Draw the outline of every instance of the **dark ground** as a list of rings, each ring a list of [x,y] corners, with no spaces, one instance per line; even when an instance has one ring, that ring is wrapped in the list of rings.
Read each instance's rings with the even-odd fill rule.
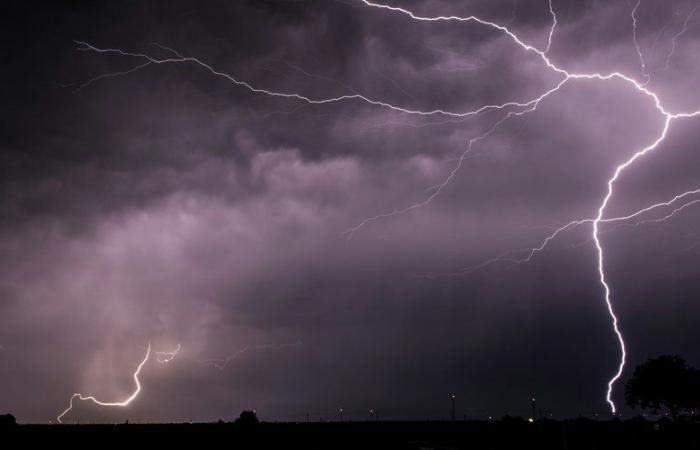
[[[655,430],[655,423],[638,420],[610,421],[571,420],[567,421],[543,421],[532,424],[523,421],[497,422],[383,422],[378,423],[356,422],[334,423],[262,423],[251,427],[225,423],[215,424],[47,425],[21,425],[0,428],[0,448],[16,448],[14,443],[32,444],[104,447],[157,444],[159,448],[175,444],[179,446],[223,445],[229,448],[270,448],[331,449],[342,448],[365,449],[417,449],[422,448],[445,449],[491,449],[495,448],[582,449],[632,448],[637,449],[699,449],[700,424],[675,424],[663,421]],[[1,443],[9,443],[11,447],[6,447]]]

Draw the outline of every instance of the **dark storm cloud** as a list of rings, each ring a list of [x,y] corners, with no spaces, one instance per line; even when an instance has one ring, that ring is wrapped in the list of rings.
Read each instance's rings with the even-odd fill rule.
[[[129,410],[109,411],[81,403],[77,415],[106,421],[129,417],[150,420],[214,419],[253,406],[266,418],[300,419],[307,412],[330,419],[339,406],[358,418],[374,407],[395,418],[442,417],[448,391],[457,391],[463,411],[472,416],[527,413],[527,400],[535,391],[545,407],[563,416],[605,410],[603,388],[617,362],[618,352],[597,279],[589,226],[571,231],[527,265],[497,264],[465,276],[430,278],[423,275],[451,273],[514,249],[538,245],[551,226],[594,216],[614,167],[657,137],[663,123],[651,100],[621,81],[574,81],[544,101],[535,112],[506,122],[476,146],[454,179],[429,206],[368,224],[350,237],[342,233],[367,218],[421,202],[448,175],[468,140],[489,130],[503,115],[491,112],[475,118],[415,117],[353,100],[316,106],[252,93],[191,64],[164,64],[78,86],[100,74],[128,70],[143,60],[75,50],[73,39],[163,57],[168,52],[149,43],[164,44],[262,88],[323,98],[355,93],[410,109],[466,111],[488,104],[532,99],[559,81],[539,60],[496,31],[475,24],[418,22],[353,1],[167,2],[126,2],[51,4],[17,2],[4,5],[0,185],[0,406],[31,422],[56,417],[74,390],[113,399],[129,391],[130,373],[150,340],[158,351],[183,346],[173,363],[146,366],[143,396]],[[659,352],[679,352],[693,359],[696,239],[692,208],[672,222],[610,229],[603,233],[614,298],[634,363]],[[616,70],[640,78],[639,60],[633,45],[630,7],[624,2],[553,1],[559,21],[550,55],[557,63],[571,70]],[[696,106],[697,36],[692,20],[667,70],[662,66],[691,3],[645,2],[639,13],[639,41],[652,74],[651,86],[671,108],[686,109]],[[622,178],[609,214],[625,214],[697,186],[697,128],[693,119],[673,123],[667,142]],[[508,25],[528,42],[543,48],[551,21],[546,2],[415,2],[399,3],[425,15],[472,14]],[[303,345],[241,354],[222,372],[197,361],[235,354],[241,348],[303,341]]]

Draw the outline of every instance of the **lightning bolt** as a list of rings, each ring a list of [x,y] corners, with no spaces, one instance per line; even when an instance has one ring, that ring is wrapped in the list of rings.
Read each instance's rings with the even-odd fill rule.
[[[626,361],[626,347],[623,336],[619,328],[619,320],[614,311],[612,305],[610,288],[606,278],[604,267],[604,253],[599,236],[599,224],[602,219],[607,205],[613,194],[614,188],[614,184],[625,169],[633,164],[635,160],[654,150],[665,137],[669,127],[671,119],[671,115],[666,115],[662,133],[652,144],[637,152],[629,159],[617,167],[612,178],[607,181],[608,189],[605,197],[598,210],[598,214],[593,222],[593,237],[598,253],[598,271],[601,283],[604,289],[605,301],[610,315],[612,319],[613,328],[619,342],[621,354],[618,370],[608,382],[606,400],[610,406],[613,414],[616,414],[616,407],[612,397],[612,392],[614,384],[622,375]]]
[[[557,16],[553,8],[552,0],[548,1],[549,8],[549,12],[551,16],[552,20],[552,24],[548,36],[547,45],[543,52],[545,54],[549,53],[552,45],[553,40],[553,36],[555,32],[557,25]]]
[[[637,31],[636,11],[639,5],[639,0],[632,12],[634,43],[639,55],[646,82],[642,83],[619,72],[613,72],[608,74],[596,73],[571,73],[557,66],[547,57],[546,52],[551,46],[551,37],[557,20],[550,1],[550,11],[555,21],[550,31],[548,44],[544,51],[525,43],[506,27],[474,16],[461,17],[457,16],[434,16],[430,17],[420,16],[406,9],[377,3],[367,0],[361,0],[368,6],[399,12],[419,21],[449,21],[476,22],[496,29],[504,33],[525,50],[536,53],[551,70],[562,74],[566,77],[553,89],[544,94],[531,110],[534,110],[541,100],[560,89],[567,81],[573,79],[606,80],[619,79],[628,83],[641,94],[651,99],[664,120],[661,133],[651,144],[636,152],[627,160],[617,166],[612,176],[607,183],[607,192],[598,209],[596,217],[592,221],[592,235],[598,255],[597,264],[599,279],[604,291],[604,298],[620,348],[621,355],[617,371],[607,383],[606,400],[614,415],[617,411],[612,396],[613,386],[622,374],[626,363],[626,346],[619,325],[619,320],[612,305],[610,289],[604,269],[604,252],[599,235],[599,227],[604,218],[605,210],[614,192],[614,185],[622,173],[637,160],[658,147],[665,138],[672,121],[676,119],[694,117],[700,114],[700,110],[687,113],[672,113],[664,109],[658,95],[646,88],[648,77],[643,57],[636,38]],[[572,223],[554,232],[541,246],[534,249],[525,260],[529,260],[537,251],[541,251],[560,232],[576,224]],[[438,189],[437,194],[453,178],[455,171],[449,174],[442,187]],[[428,203],[424,202],[415,205],[423,206]],[[436,195],[430,195],[429,200],[433,199]]]
[[[343,233],[352,238],[355,233],[368,224],[383,219],[404,214],[410,211],[426,206],[432,202],[454,178],[471,152],[474,145],[475,144],[485,139],[494,132],[499,126],[512,117],[520,116],[535,111],[540,102],[552,93],[559,89],[567,80],[564,80],[555,87],[551,89],[529,103],[529,105],[526,109],[516,112],[510,111],[504,117],[497,121],[483,134],[469,140],[465,149],[457,160],[456,164],[445,179],[440,183],[429,188],[432,193],[424,200],[404,208],[370,217],[365,219],[353,227]]]
[[[360,94],[347,94],[335,97],[314,99],[298,93],[281,92],[257,87],[245,81],[240,80],[227,73],[221,72],[197,58],[182,56],[176,53],[174,57],[158,59],[144,53],[127,52],[119,49],[101,48],[96,47],[86,42],[75,40],[79,51],[91,51],[96,53],[113,54],[144,59],[144,63],[125,71],[103,74],[93,78],[80,85],[84,87],[102,79],[131,73],[151,65],[179,63],[193,63],[205,69],[213,75],[223,78],[254,93],[282,98],[299,100],[312,105],[320,105],[352,100],[360,101],[375,106],[383,107],[401,113],[423,116],[442,115],[461,118],[475,116],[488,111],[510,107],[527,107],[536,100],[521,102],[514,101],[503,104],[486,105],[471,111],[458,112],[440,109],[422,110],[399,107],[383,101],[375,100]]]
[[[387,108],[398,113],[422,116],[442,115],[454,118],[469,118],[493,111],[505,111],[505,115],[483,134],[469,140],[463,153],[442,183],[436,185],[429,196],[424,200],[406,207],[365,219],[346,233],[351,235],[364,226],[374,221],[402,214],[430,204],[454,178],[474,144],[488,137],[503,123],[510,118],[521,116],[533,111],[547,98],[557,92],[568,82],[574,80],[608,81],[615,80],[622,81],[652,102],[663,121],[661,131],[652,143],[636,152],[629,158],[617,166],[608,180],[606,193],[598,207],[594,218],[571,222],[563,227],[559,228],[538,247],[533,248],[525,259],[529,261],[535,254],[544,249],[549,242],[564,231],[584,223],[592,223],[592,236],[597,252],[597,269],[600,283],[604,292],[604,299],[620,349],[621,354],[617,370],[608,382],[605,398],[613,413],[617,412],[612,397],[613,386],[622,374],[626,363],[626,347],[612,303],[610,287],[605,272],[605,254],[600,238],[600,225],[614,219],[605,218],[606,209],[614,193],[614,186],[619,177],[639,159],[658,148],[665,138],[672,122],[677,119],[700,116],[700,110],[689,112],[671,112],[665,109],[656,93],[647,88],[649,77],[643,55],[637,39],[637,11],[640,1],[632,8],[633,42],[641,63],[643,83],[620,72],[600,73],[572,73],[558,66],[547,56],[552,45],[557,22],[557,16],[551,0],[548,1],[552,24],[547,35],[546,47],[540,49],[523,41],[519,36],[506,26],[474,16],[421,16],[407,9],[366,0],[359,1],[367,7],[401,14],[413,20],[427,22],[453,21],[477,24],[501,33],[526,52],[531,53],[538,57],[546,68],[562,77],[560,81],[539,96],[526,101],[511,101],[501,104],[486,105],[474,110],[461,112],[438,109],[424,110],[405,108],[356,93],[327,98],[312,98],[296,92],[282,92],[261,88],[223,72],[196,58],[183,55],[164,46],[159,46],[173,55],[165,58],[156,58],[144,53],[137,53],[108,48],[99,48],[83,41],[76,41],[79,50],[133,57],[143,60],[143,63],[125,72],[132,73],[148,66],[175,63],[188,63],[197,65],[214,75],[257,94],[301,101],[311,105],[320,105],[344,101],[360,101],[373,106]],[[91,83],[107,77],[125,74],[121,72],[113,74],[103,74],[89,81]],[[481,267],[492,263],[487,261]]]
[[[645,84],[648,84],[650,81],[650,76],[647,72],[646,63],[640,46],[637,38],[638,34],[638,24],[637,11],[641,3],[641,0],[637,0],[637,1],[632,9],[631,14],[633,29],[632,35],[633,37],[633,43],[639,59],[641,67],[641,73],[645,80]]]
[[[62,418],[72,410],[76,399],[83,401],[90,401],[97,405],[107,407],[114,407],[123,408],[129,406],[138,396],[142,390],[142,386],[139,377],[142,369],[151,356],[151,344],[149,341],[145,356],[138,365],[132,376],[135,387],[133,392],[124,400],[112,402],[106,402],[99,400],[93,396],[86,396],[80,393],[74,393],[70,398],[68,406],[57,418],[58,423],[62,423]],[[168,362],[172,360],[180,349],[178,344],[178,349],[173,352],[155,352],[156,354],[167,355],[167,360],[162,361],[158,359],[159,362]]]

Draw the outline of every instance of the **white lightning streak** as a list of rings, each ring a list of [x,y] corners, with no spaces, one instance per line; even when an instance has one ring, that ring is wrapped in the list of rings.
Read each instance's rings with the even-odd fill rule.
[[[618,319],[612,308],[610,289],[606,279],[604,268],[604,252],[599,238],[598,231],[599,224],[603,217],[607,205],[613,194],[613,188],[615,181],[619,178],[620,174],[636,160],[657,147],[664,139],[668,130],[671,120],[671,116],[667,114],[662,133],[652,144],[635,153],[632,157],[622,164],[617,167],[611,179],[607,182],[608,188],[607,193],[603,201],[598,210],[598,214],[593,223],[593,237],[598,253],[598,270],[601,284],[603,285],[605,293],[605,300],[608,310],[613,322],[613,328],[619,342],[621,352],[621,356],[617,371],[609,381],[606,396],[606,400],[610,406],[613,413],[616,413],[616,407],[612,397],[613,384],[621,377],[626,361],[626,346],[618,325]]]
[[[584,224],[593,224],[595,218],[573,220],[560,227],[545,227],[552,228],[553,232],[544,238],[540,244],[534,247],[507,251],[497,256],[474,265],[466,267],[452,273],[426,275],[426,278],[455,277],[466,275],[500,262],[516,264],[521,264],[529,262],[539,253],[543,251],[551,242],[564,232]],[[687,197],[700,194],[700,189],[695,189],[676,195],[669,200],[653,204],[628,215],[601,219],[598,223],[616,223],[625,222],[643,215],[656,209],[670,206]],[[635,227],[643,224],[664,222],[690,206],[700,203],[700,199],[694,199],[684,203],[664,216],[658,218],[641,220],[630,225]],[[525,253],[526,256],[518,258],[508,256]]]
[[[177,344],[177,347],[172,351],[163,351],[155,352],[157,362],[162,363],[168,363],[174,359],[178,354],[181,348],[181,344]]]
[[[658,223],[663,222],[675,216],[676,214],[693,205],[700,203],[700,199],[697,199],[686,203],[679,207],[673,210],[668,214],[662,217],[654,219],[650,219],[638,222],[632,226],[637,226],[642,224],[653,223]]]
[[[509,112],[484,133],[478,137],[470,139],[467,144],[465,149],[458,159],[456,164],[445,179],[440,183],[428,188],[432,193],[424,200],[401,209],[373,216],[365,219],[353,227],[343,233],[351,237],[356,232],[369,223],[382,219],[404,214],[412,210],[423,207],[431,203],[443,190],[452,180],[461,167],[471,151],[474,144],[486,138],[490,135],[503,123],[510,118],[516,116],[521,116],[527,113],[535,111],[538,105],[548,96],[559,89],[569,78],[563,80],[555,87],[547,91],[539,97],[532,101],[530,107],[518,112]]]
[[[650,79],[650,75],[647,73],[645,60],[637,38],[638,28],[637,29],[638,20],[636,14],[639,7],[641,3],[641,0],[637,0],[637,1],[631,12],[631,15],[633,27],[633,42],[640,62],[641,68],[641,74],[646,80],[645,84],[649,83]]]
[[[77,50],[86,51],[92,51],[96,53],[109,53],[145,59],[146,63],[124,72],[103,74],[81,85],[87,85],[99,79],[133,72],[139,69],[153,64],[192,63],[204,68],[213,75],[224,78],[237,85],[245,88],[252,92],[275,97],[300,100],[312,105],[320,105],[350,100],[359,100],[374,106],[384,107],[402,113],[422,116],[441,115],[456,117],[469,117],[493,110],[501,110],[510,107],[528,107],[538,100],[537,99],[520,102],[513,101],[501,104],[486,105],[474,110],[462,112],[457,112],[439,109],[425,110],[402,108],[386,102],[372,99],[360,94],[347,94],[336,97],[316,99],[297,93],[280,92],[256,87],[249,83],[238,79],[229,74],[218,71],[208,64],[196,58],[182,56],[170,49],[176,57],[158,59],[144,53],[137,53],[109,48],[105,49],[96,47],[86,42],[76,40],[75,43],[80,46]]]
[[[554,71],[565,75],[565,79],[560,83],[556,90],[566,81],[570,79],[580,79],[601,80],[620,79],[630,84],[642,94],[652,99],[656,108],[664,116],[664,124],[660,136],[650,145],[637,152],[631,157],[616,168],[613,175],[608,181],[607,193],[599,207],[597,216],[593,221],[593,238],[598,254],[598,270],[601,284],[605,293],[605,302],[612,321],[614,331],[620,345],[621,355],[617,371],[609,381],[606,396],[606,400],[610,406],[613,413],[617,413],[612,397],[612,390],[615,382],[621,377],[626,361],[626,347],[618,325],[619,321],[614,311],[611,300],[610,289],[606,279],[604,268],[604,252],[599,239],[599,224],[603,219],[603,215],[614,191],[613,187],[615,182],[624,170],[631,165],[639,158],[658,147],[665,137],[672,119],[687,117],[693,117],[699,115],[700,111],[685,113],[671,113],[665,110],[656,94],[645,87],[649,80],[646,74],[646,67],[636,37],[636,12],[639,2],[635,6],[632,13],[635,45],[638,51],[642,65],[642,71],[647,83],[642,83],[619,72],[613,72],[608,74],[594,73],[571,73],[555,65],[547,56],[545,52],[525,43],[506,27],[472,16],[465,17],[453,16],[435,16],[429,17],[419,16],[407,9],[375,3],[368,0],[361,0],[368,6],[399,12],[419,21],[473,21],[502,31],[525,50],[535,52],[542,59],[546,66]],[[550,240],[545,240],[544,247]],[[537,248],[532,251],[542,250]],[[558,234],[559,230],[554,235]]]
[[[151,351],[151,344],[149,342],[145,356],[133,374],[133,378],[135,385],[135,389],[131,395],[123,401],[111,402],[104,402],[99,400],[93,396],[85,396],[80,393],[75,393],[71,396],[68,407],[57,417],[57,421],[61,423],[64,416],[71,411],[73,407],[73,403],[76,398],[82,401],[91,401],[98,405],[108,407],[126,407],[138,396],[142,389],[142,387],[139,379],[139,375],[143,367],[150,357]]]
[[[557,26],[557,17],[556,13],[553,8],[552,1],[553,0],[549,0],[549,11],[552,18],[552,25],[551,25],[548,37],[547,45],[543,53],[546,54],[550,51],[552,45],[553,37],[555,31]]]
[[[489,106],[476,111],[483,112],[484,108],[493,109],[503,109],[508,106],[518,106],[526,108],[518,112],[510,112],[492,128],[482,135],[469,141],[463,156],[470,152],[473,143],[481,140],[494,132],[496,127],[510,117],[522,115],[534,111],[541,102],[552,94],[560,90],[565,83],[572,79],[581,79],[605,81],[614,79],[618,79],[630,84],[642,94],[652,99],[657,110],[666,116],[672,115],[662,107],[660,100],[656,94],[645,87],[648,81],[642,83],[619,72],[612,72],[607,74],[595,73],[571,73],[557,66],[547,57],[546,53],[549,49],[556,25],[556,16],[550,0],[549,5],[553,20],[549,35],[550,39],[545,50],[543,51],[525,43],[506,27],[472,16],[465,17],[455,16],[420,16],[406,9],[380,4],[367,0],[360,0],[368,6],[399,12],[419,21],[473,21],[502,31],[507,35],[517,44],[527,51],[535,52],[550,69],[565,76],[558,84],[541,95],[526,103],[509,102],[497,108]],[[373,216],[365,219],[344,233],[351,236],[365,225],[375,221],[403,214],[430,204],[452,180],[461,167],[464,158],[460,158],[457,164],[442,183],[431,188],[437,189],[423,201],[410,205],[404,208]],[[636,37],[636,6],[633,12],[634,29]]]
[[[149,60],[147,62],[137,65],[128,70],[115,72],[111,73],[102,74],[88,80],[82,83],[77,85],[73,90],[74,94],[80,91],[98,81],[103,79],[126,75],[130,74],[146,67],[152,64]]]
[[[512,101],[498,105],[486,105],[472,111],[462,112],[447,111],[442,109],[422,110],[404,108],[358,94],[351,94],[330,98],[316,99],[297,93],[288,93],[259,88],[217,70],[196,58],[183,56],[169,49],[176,57],[158,59],[142,53],[135,53],[114,49],[100,49],[85,42],[75,41],[82,49],[100,53],[109,53],[145,59],[144,67],[151,64],[182,63],[193,63],[205,69],[214,75],[225,79],[252,92],[275,97],[300,100],[315,105],[352,100],[358,100],[371,105],[383,107],[402,113],[424,116],[439,114],[454,117],[470,117],[494,110],[506,110],[507,114],[482,136],[471,139],[455,167],[427,199],[403,209],[369,218],[348,231],[352,233],[371,221],[404,213],[430,203],[454,177],[474,143],[485,138],[510,117],[522,115],[535,110],[542,100],[560,89],[567,81],[580,79],[604,81],[616,79],[623,81],[643,95],[651,99],[656,109],[664,119],[663,130],[652,144],[640,150],[617,167],[607,184],[607,192],[598,208],[596,218],[584,220],[593,224],[592,238],[595,242],[598,255],[597,266],[601,284],[605,293],[605,302],[622,352],[617,371],[608,383],[606,398],[614,414],[616,409],[611,397],[614,383],[621,377],[626,361],[626,348],[611,301],[610,289],[604,272],[604,251],[599,239],[599,225],[610,220],[604,218],[605,210],[614,193],[614,185],[619,176],[638,159],[657,148],[665,137],[673,119],[700,116],[700,111],[684,113],[672,113],[664,109],[658,95],[647,88],[649,77],[641,50],[637,40],[637,22],[636,13],[639,6],[639,0],[632,11],[634,43],[642,66],[642,74],[646,81],[642,83],[620,72],[602,73],[571,73],[552,62],[547,55],[551,47],[556,24],[556,16],[551,0],[548,5],[553,22],[550,28],[546,47],[542,50],[524,42],[508,27],[473,16],[420,16],[407,9],[378,3],[368,0],[360,0],[364,5],[403,14],[414,20],[430,22],[447,21],[474,22],[503,33],[524,50],[536,54],[547,68],[563,77],[556,86],[535,99],[523,102]],[[545,240],[542,246],[530,250],[529,258],[542,249],[557,235],[566,229],[583,222],[575,221],[555,231],[554,235]],[[100,77],[111,76],[107,74]]]
[[[407,9],[373,2],[369,0],[360,0],[367,6],[399,12],[408,16],[415,20],[431,22],[442,21],[475,22],[497,30],[504,33],[523,49],[536,53],[549,68],[564,75],[568,74],[563,70],[554,65],[547,57],[545,53],[549,48],[549,44],[544,51],[540,50],[522,41],[518,36],[505,26],[473,16],[462,17],[458,16],[420,16]],[[550,37],[554,32],[554,27],[556,23],[556,16],[550,2],[550,11],[554,19],[554,23],[550,31]]]

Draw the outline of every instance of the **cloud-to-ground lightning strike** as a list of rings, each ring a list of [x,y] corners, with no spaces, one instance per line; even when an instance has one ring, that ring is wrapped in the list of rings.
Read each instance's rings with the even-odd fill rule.
[[[124,400],[112,402],[106,402],[99,400],[93,396],[86,396],[80,393],[74,393],[70,398],[68,407],[57,416],[57,422],[62,424],[62,418],[72,410],[76,399],[83,401],[90,401],[100,406],[109,407],[127,407],[136,399],[142,390],[142,386],[139,377],[142,369],[151,356],[151,343],[149,342],[147,346],[146,354],[137,367],[132,376],[135,387],[133,392]],[[163,355],[161,360],[161,356],[157,356],[157,360],[162,363],[171,361],[179,352],[180,346],[178,345],[177,350],[170,352],[153,352],[157,355]]]
[[[670,113],[662,106],[661,101],[656,94],[645,87],[649,80],[646,70],[644,61],[636,39],[636,15],[637,4],[633,10],[634,32],[634,39],[642,64],[643,75],[646,79],[646,83],[641,83],[636,80],[618,72],[608,74],[594,73],[571,73],[557,66],[547,57],[546,52],[537,49],[523,42],[506,27],[471,16],[466,17],[448,16],[421,17],[406,9],[375,3],[368,0],[362,0],[366,5],[400,12],[407,15],[416,20],[429,21],[451,20],[464,21],[474,21],[501,30],[527,51],[535,51],[549,68],[565,75],[564,80],[553,90],[545,94],[534,106],[533,111],[539,102],[551,93],[557,90],[567,81],[571,79],[584,79],[607,80],[615,78],[623,80],[630,84],[642,94],[652,99],[656,108],[664,117],[663,127],[659,136],[653,143],[637,152],[631,157],[616,168],[613,175],[608,181],[606,194],[598,209],[596,218],[593,220],[592,235],[598,253],[597,266],[601,284],[604,290],[604,298],[612,321],[613,329],[620,346],[621,355],[617,371],[608,382],[606,400],[614,414],[617,410],[611,394],[615,383],[621,376],[626,362],[626,346],[619,325],[619,321],[614,311],[612,304],[609,285],[606,278],[604,267],[604,252],[599,236],[599,224],[604,218],[605,210],[614,192],[614,184],[624,170],[630,166],[639,158],[656,149],[666,136],[672,120],[687,117],[699,116],[700,110],[688,113]],[[550,30],[547,51],[551,45],[551,38],[556,21],[556,15],[553,10],[550,3],[550,10],[555,20]],[[552,239],[547,239],[543,244],[543,248]],[[449,179],[453,176],[451,172]]]
[[[279,344],[276,345],[270,344],[259,345],[250,347],[245,347],[226,357],[222,358],[212,358],[199,360],[200,363],[209,365],[221,371],[225,369],[231,362],[243,354],[254,351],[277,350],[281,350],[287,348],[294,347],[302,345],[302,341],[300,340],[291,343]]]
[[[547,34],[546,45],[543,50],[526,43],[514,32],[506,26],[474,16],[421,16],[407,9],[366,0],[359,0],[365,6],[401,14],[413,20],[429,22],[451,21],[472,22],[492,29],[503,34],[524,50],[537,56],[546,68],[563,77],[553,87],[533,99],[522,101],[512,101],[497,105],[486,105],[471,111],[458,112],[439,109],[423,110],[405,108],[357,94],[349,94],[336,97],[316,99],[297,93],[281,92],[260,88],[220,71],[196,58],[183,56],[174,50],[163,47],[175,56],[159,59],[144,53],[136,53],[115,49],[102,49],[81,41],[76,41],[80,50],[134,57],[144,60],[142,64],[125,72],[130,73],[146,66],[173,63],[190,63],[200,66],[215,76],[223,78],[252,92],[280,98],[295,99],[314,105],[353,100],[365,102],[370,105],[387,108],[396,112],[421,116],[442,115],[459,118],[468,118],[492,111],[503,111],[507,113],[482,135],[470,140],[454,168],[448,174],[443,183],[438,184],[426,199],[407,207],[366,219],[347,232],[352,233],[373,221],[405,213],[429,204],[450,182],[455,176],[474,143],[486,138],[501,124],[509,118],[523,115],[533,111],[548,97],[559,91],[567,82],[574,80],[609,81],[614,80],[622,81],[652,102],[663,121],[661,131],[654,141],[617,166],[608,181],[606,193],[598,207],[594,218],[574,221],[558,229],[543,242],[542,246],[531,249],[527,260],[540,251],[561,232],[583,223],[592,223],[592,236],[597,252],[597,266],[600,283],[604,291],[604,298],[620,348],[621,355],[617,370],[608,383],[606,400],[614,414],[617,410],[612,395],[614,384],[620,377],[626,364],[626,347],[612,303],[609,284],[606,276],[604,252],[600,239],[600,225],[619,218],[605,218],[606,209],[614,193],[614,186],[619,177],[640,158],[657,148],[664,140],[673,120],[700,116],[700,111],[674,113],[665,108],[657,94],[648,88],[649,77],[641,49],[637,40],[637,23],[636,14],[639,7],[639,1],[632,10],[634,44],[641,62],[643,83],[620,72],[600,73],[573,73],[558,66],[548,57],[557,23],[557,17],[551,0],[549,2],[549,11],[552,17],[552,24]],[[85,83],[81,87],[106,77],[123,73],[101,75]],[[480,265],[484,266],[502,258],[496,258]]]
[[[133,378],[135,385],[135,389],[131,395],[124,400],[115,402],[104,402],[99,400],[93,396],[85,396],[80,393],[75,393],[71,396],[68,407],[57,417],[57,421],[61,423],[64,416],[71,411],[73,407],[73,403],[76,398],[82,401],[91,401],[97,405],[109,407],[126,407],[136,398],[141,391],[142,387],[139,379],[139,375],[143,367],[150,357],[151,351],[151,345],[149,341],[146,353],[143,359],[139,364],[133,374]]]

